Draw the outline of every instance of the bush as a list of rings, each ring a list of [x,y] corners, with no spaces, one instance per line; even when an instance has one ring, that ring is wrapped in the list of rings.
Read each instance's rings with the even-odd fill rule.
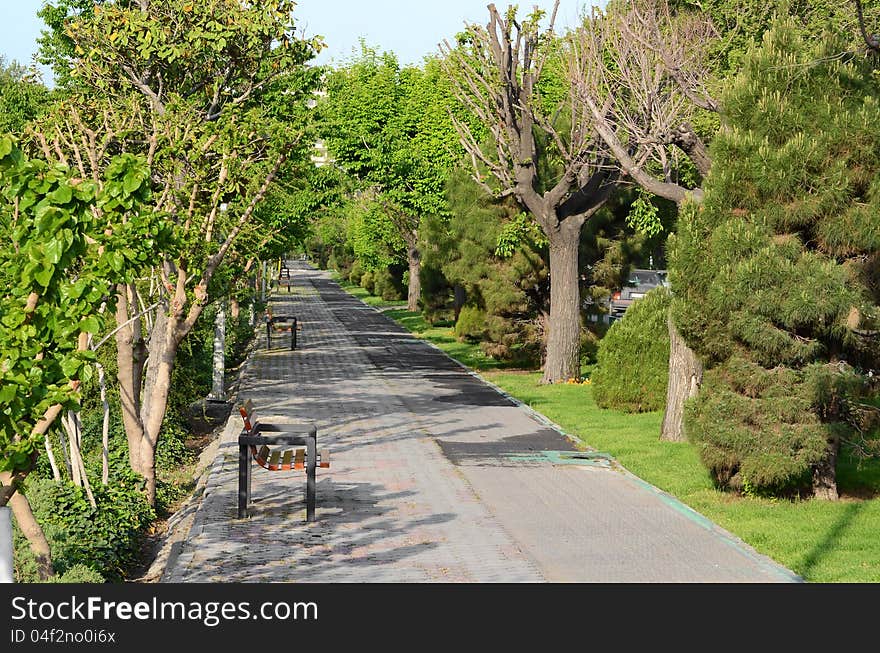
[[[861,422],[864,413],[859,409],[867,389],[862,376],[843,363],[830,366],[818,363],[799,370],[779,366],[770,370],[736,355],[723,364],[707,371],[699,394],[687,402],[684,423],[688,438],[698,449],[701,459],[718,485],[726,489],[773,496],[805,493],[810,490],[812,469],[824,460],[829,442],[848,438],[854,428],[870,427],[869,423]],[[837,406],[836,412],[816,415],[813,406]],[[877,440],[869,434],[863,445],[868,450],[875,449]],[[772,430],[773,438],[767,438],[765,433]]]
[[[355,259],[352,264],[347,277],[348,281],[355,284],[359,283],[361,278],[365,272],[361,263],[359,260]]]
[[[462,308],[454,330],[456,338],[460,341],[480,341],[484,336],[487,328],[486,323],[486,312],[474,306],[466,306]]]
[[[80,564],[75,564],[62,573],[52,578],[47,582],[54,583],[64,584],[85,583],[102,583],[106,582],[102,575],[87,566]]]
[[[387,268],[380,268],[374,272],[375,284],[373,294],[380,297],[386,301],[393,301],[403,299],[402,285]]]
[[[430,265],[423,265],[420,272],[421,290],[420,302],[422,307],[422,313],[426,322],[433,325],[450,318],[453,314],[453,288],[443,274],[441,268]]]
[[[127,571],[139,560],[141,539],[155,518],[155,512],[148,504],[142,490],[143,480],[132,472],[124,469],[116,471],[117,475],[107,487],[97,485],[92,488],[98,508],[92,508],[87,499],[84,490],[68,482],[58,484],[48,479],[28,478],[26,486],[26,494],[36,518],[43,528],[49,542],[56,573],[63,574],[80,565],[111,581],[122,581]],[[17,546],[17,553],[28,554],[30,549],[26,546]],[[26,576],[27,564],[23,562],[22,567]]]
[[[374,290],[375,284],[374,275],[372,271],[364,272],[360,279],[360,283],[361,287],[365,289],[370,295],[374,294]]]
[[[601,408],[622,410],[628,412],[648,412],[662,409],[665,404],[667,385],[669,346],[667,317],[672,297],[666,288],[661,287],[655,289],[628,308],[622,319],[612,325],[603,339],[599,342],[596,368],[591,378],[594,399]]]

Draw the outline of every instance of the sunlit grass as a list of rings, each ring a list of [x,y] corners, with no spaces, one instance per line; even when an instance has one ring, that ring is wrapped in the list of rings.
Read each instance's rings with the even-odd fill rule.
[[[589,447],[608,453],[630,472],[671,495],[810,582],[829,583],[880,583],[880,460],[860,461],[844,452],[838,464],[838,482],[842,497],[838,502],[741,497],[716,490],[694,447],[686,443],[671,443],[659,441],[662,413],[631,414],[598,408],[592,398],[590,385],[578,384],[541,385],[538,371],[512,370],[483,354],[478,344],[457,342],[450,325],[428,325],[420,314],[396,308],[384,312],[420,338],[424,338],[544,416]],[[345,288],[360,298],[365,293],[373,305],[389,304],[368,296],[365,290],[356,286]]]

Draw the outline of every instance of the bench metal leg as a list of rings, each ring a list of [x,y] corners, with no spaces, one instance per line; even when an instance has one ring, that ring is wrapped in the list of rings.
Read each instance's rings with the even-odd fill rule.
[[[266,348],[268,352],[271,348],[271,339],[272,325],[270,321],[267,321],[267,344]]]
[[[306,501],[306,516],[307,522],[315,521],[316,497],[316,460],[317,454],[316,437],[307,437]]]
[[[247,511],[250,500],[251,480],[251,465],[249,447],[245,445],[239,445],[239,452],[238,496],[238,518],[243,518],[247,517]]]
[[[291,350],[295,350],[297,345],[297,327],[298,325],[296,317],[293,317],[291,327]]]

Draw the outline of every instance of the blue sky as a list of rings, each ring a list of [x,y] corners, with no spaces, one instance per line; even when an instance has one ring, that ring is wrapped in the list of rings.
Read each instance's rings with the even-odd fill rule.
[[[488,0],[416,0],[301,0],[294,14],[306,36],[323,35],[328,47],[315,61],[321,64],[345,61],[359,45],[362,36],[370,46],[395,52],[403,64],[418,64],[425,56],[437,52],[437,44],[444,38],[451,38],[462,29],[465,21],[486,23]],[[44,4],[44,0],[0,0],[0,51],[7,59],[29,64],[36,49],[36,39],[44,25],[36,16],[36,11]],[[561,0],[557,23],[561,28],[574,25],[582,8],[586,3],[604,5],[604,0]],[[526,0],[519,2],[521,13],[535,5],[545,9],[551,8],[554,0]],[[500,10],[510,4],[505,0],[495,0]]]

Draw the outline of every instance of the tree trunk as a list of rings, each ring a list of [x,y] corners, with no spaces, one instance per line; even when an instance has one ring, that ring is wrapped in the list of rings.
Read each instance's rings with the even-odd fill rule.
[[[677,128],[674,135],[673,142],[685,152],[696,166],[698,171],[702,177],[706,177],[710,171],[711,165],[711,159],[707,147],[698,136],[690,123],[685,123]]]
[[[149,342],[149,363],[145,380],[140,420],[143,427],[143,434],[138,448],[139,452],[136,471],[146,479],[146,493],[150,505],[155,505],[156,483],[155,454],[167,406],[175,360],[181,343],[188,332],[187,319],[179,314],[169,316],[164,310],[159,310]],[[201,312],[201,308],[192,307],[190,317],[194,324]]]
[[[144,388],[141,421],[143,425],[143,434],[139,445],[138,466],[135,470],[146,479],[146,493],[150,505],[155,505],[156,482],[155,453],[167,405],[171,382],[171,377],[179,344],[183,337],[180,333],[180,324],[177,318],[169,317],[162,312],[157,319],[149,345],[149,361]]]
[[[684,404],[686,400],[696,395],[702,383],[703,368],[702,364],[696,355],[687,345],[675,326],[670,313],[667,319],[670,343],[668,382],[666,405],[661,431],[660,440],[678,442],[687,440],[683,427]]]
[[[233,297],[234,298],[230,298],[230,318],[235,322],[239,319],[240,315],[240,304],[239,300]]]
[[[454,301],[453,305],[454,309],[454,322],[457,322],[461,311],[466,301],[467,297],[466,289],[459,284],[454,284]]]
[[[117,287],[117,299],[116,320],[118,329],[116,333],[118,380],[123,422],[128,442],[130,467],[137,472],[139,468],[139,446],[143,436],[143,427],[140,416],[141,408],[141,392],[144,366],[146,361],[146,353],[141,331],[141,326],[139,318],[129,323],[129,312],[128,289],[124,284]],[[160,307],[154,325],[159,322],[164,308]]]
[[[37,572],[40,579],[45,581],[54,575],[54,571],[49,544],[41,527],[35,518],[26,497],[19,490],[10,498],[9,503],[16,521],[23,534],[27,540],[36,560]]]
[[[839,438],[835,436],[831,436],[827,442],[826,458],[821,462],[814,466],[812,473],[812,486],[814,498],[837,501],[839,497],[836,481],[836,466],[839,450],[840,443]]]
[[[14,555],[12,517],[11,507],[5,506],[0,506],[0,583],[5,584],[14,583]]]
[[[580,378],[580,300],[578,266],[578,255],[580,228],[567,227],[562,223],[559,230],[550,236],[549,256],[550,270],[550,315],[546,337],[546,357],[542,383],[563,382],[571,378]]]
[[[53,474],[53,479],[56,483],[60,483],[62,479],[59,468],[56,461],[53,450],[53,448],[48,432],[44,436],[44,443],[48,458]]]
[[[407,259],[409,267],[409,276],[407,304],[407,310],[412,311],[418,311],[421,292],[420,270],[421,262],[421,254],[416,246],[409,246],[407,249]]]
[[[102,365],[96,363],[95,365],[98,372],[98,380],[102,405],[102,485],[107,486],[109,482],[109,437],[110,415],[110,405],[107,397],[106,386],[106,379],[104,369]]]

